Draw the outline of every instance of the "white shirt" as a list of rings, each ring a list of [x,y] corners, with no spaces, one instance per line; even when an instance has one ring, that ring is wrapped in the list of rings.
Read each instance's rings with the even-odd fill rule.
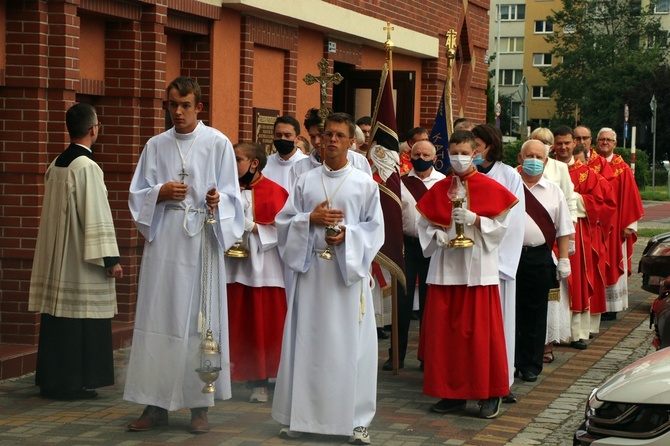
[[[291,183],[289,175],[290,170],[297,161],[308,158],[301,150],[297,149],[293,155],[287,160],[282,159],[277,152],[269,156],[268,155],[266,167],[263,170],[263,175],[267,178],[284,187],[288,191],[292,190],[290,188]]]
[[[416,201],[403,182],[401,181],[402,220],[403,228],[403,233],[408,236],[418,238],[418,223],[420,215],[416,208]],[[433,168],[431,168],[430,174],[425,178],[419,178],[414,169],[410,170],[407,175],[411,177],[415,177],[421,180],[427,189],[429,189],[439,181],[445,178],[445,175]]]
[[[574,227],[565,197],[561,189],[555,183],[548,181],[545,177],[541,177],[539,181],[531,187],[529,189],[535,198],[542,204],[549,214],[555,226],[557,238],[575,233]],[[531,217],[526,212],[526,221],[523,245],[536,247],[546,243],[545,237],[539,227]]]

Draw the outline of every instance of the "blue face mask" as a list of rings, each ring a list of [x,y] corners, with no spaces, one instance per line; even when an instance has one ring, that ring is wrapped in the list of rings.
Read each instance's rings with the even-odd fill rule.
[[[481,154],[479,152],[473,159],[473,161],[472,161],[475,166],[479,166],[482,165],[484,160],[483,159]]]
[[[421,159],[411,159],[411,162],[413,166],[415,171],[419,172],[423,172],[428,170],[429,169],[433,166],[434,162],[432,159],[428,161]]]
[[[530,176],[535,176],[539,175],[543,173],[544,165],[543,161],[533,158],[525,159],[524,158],[522,167],[523,171]]]

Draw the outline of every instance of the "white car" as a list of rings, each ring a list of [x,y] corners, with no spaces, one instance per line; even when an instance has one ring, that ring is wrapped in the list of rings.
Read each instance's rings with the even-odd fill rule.
[[[574,446],[620,446],[627,445],[666,446],[670,445],[670,348],[660,350],[646,356],[626,367],[610,378],[603,386],[592,391],[586,406],[585,421],[574,435]]]

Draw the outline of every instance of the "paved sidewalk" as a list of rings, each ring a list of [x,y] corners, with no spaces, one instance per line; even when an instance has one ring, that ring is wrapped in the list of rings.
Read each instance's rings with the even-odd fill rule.
[[[504,413],[494,421],[476,418],[476,402],[469,404],[469,413],[442,415],[430,413],[427,408],[437,400],[422,394],[422,373],[415,358],[418,334],[415,321],[405,366],[396,377],[389,372],[379,372],[377,414],[370,428],[372,444],[398,446],[438,444],[449,445],[491,445],[522,444],[570,445],[574,427],[579,424],[584,402],[591,389],[619,368],[651,350],[650,342],[651,332],[644,324],[653,296],[640,290],[641,276],[635,273],[629,280],[631,290],[629,311],[620,313],[617,321],[603,322],[601,332],[583,352],[564,346],[555,347],[555,362],[547,366],[536,383],[516,382],[513,391],[519,398],[519,403],[503,406]],[[283,440],[276,437],[280,426],[271,417],[271,404],[251,404],[247,402],[249,391],[243,384],[233,384],[233,399],[219,402],[209,413],[213,430],[209,434],[194,436],[186,431],[190,418],[187,410],[171,413],[170,425],[150,432],[128,432],[125,427],[141,413],[142,407],[121,400],[126,360],[129,349],[116,351],[117,385],[99,390],[100,396],[95,400],[64,402],[40,399],[33,374],[0,382],[0,444],[33,444],[60,443],[70,445],[154,445],[158,444],[209,445],[249,445],[274,444],[315,445],[346,444],[347,437],[305,435],[299,440]],[[386,359],[388,346],[387,340],[379,345],[380,365]],[[647,240],[639,239],[635,249],[638,258]]]

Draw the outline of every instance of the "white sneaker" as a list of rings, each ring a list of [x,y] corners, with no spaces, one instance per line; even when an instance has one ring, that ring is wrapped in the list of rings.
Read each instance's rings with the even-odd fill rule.
[[[249,402],[254,403],[264,403],[268,402],[268,392],[267,387],[255,387],[252,391]]]
[[[303,432],[293,431],[287,426],[285,426],[281,428],[279,433],[279,437],[285,439],[297,439],[301,437]]]
[[[349,444],[361,445],[370,444],[371,440],[367,428],[362,426],[354,428],[353,434],[349,439]]]

